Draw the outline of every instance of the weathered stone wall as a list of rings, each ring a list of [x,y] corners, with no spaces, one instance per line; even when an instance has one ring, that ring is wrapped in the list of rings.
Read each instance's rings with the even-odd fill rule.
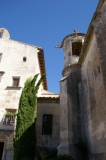
[[[5,122],[5,117],[6,109],[15,109],[17,112],[18,106],[18,104],[23,85],[27,78],[28,78],[35,75],[35,74],[40,73],[40,71],[38,59],[38,52],[37,47],[36,47],[22,43],[12,40],[8,39],[4,39],[0,38],[0,53],[2,53],[2,56],[0,62],[0,107],[0,134],[4,135],[5,131],[10,131],[14,132],[15,126],[15,124],[11,125],[6,125]],[[13,146],[13,134],[11,135],[5,135],[5,136],[3,140],[5,147],[3,154],[5,154],[2,156],[7,156],[7,157],[7,159],[12,160]],[[19,77],[20,79],[19,83],[19,87],[13,87],[13,77]],[[40,94],[41,93],[42,85],[41,86],[38,94]],[[26,62],[23,61],[23,57],[26,57]],[[10,158],[8,158],[9,157],[10,155]],[[0,137],[1,139],[1,135]]]
[[[81,127],[80,110],[79,92],[79,87],[78,87],[80,80],[81,82],[80,71],[80,66],[77,64],[73,64],[75,65],[71,65],[70,68],[71,72],[69,76],[62,79],[60,83],[60,144],[58,147],[58,154],[69,154],[76,159],[77,159],[78,154],[77,149],[75,145],[80,142],[81,142]]]
[[[59,146],[60,138],[60,108],[59,99],[51,98],[45,98],[41,100],[38,99],[38,104],[37,119],[36,126],[37,140],[37,144],[39,147],[43,147],[50,148],[50,149],[57,148],[58,144]],[[43,115],[46,114],[52,114],[53,116],[52,133],[52,135],[43,135],[42,132],[42,127]]]
[[[99,12],[96,13],[95,17],[93,22],[94,32],[96,36],[96,39],[99,52],[98,52],[100,60],[101,60],[101,66],[103,74],[104,86],[106,91],[106,0],[102,1],[104,0],[101,0],[101,5],[102,3],[101,9],[100,7]]]
[[[14,131],[10,130],[0,130],[0,142],[3,142],[4,144],[2,158],[4,160],[13,160],[13,141]]]
[[[103,77],[103,72],[101,64],[101,60],[99,56],[99,50],[95,35],[94,32],[91,36],[91,40],[89,43],[88,47],[87,54],[81,68],[82,82],[83,103],[83,113],[84,113],[83,117],[84,119],[83,120],[85,124],[86,133],[83,133],[83,139],[84,141],[86,139],[85,143],[87,143],[89,150],[90,153],[95,155],[97,154],[106,153],[106,129],[105,125],[106,121],[106,108],[105,110],[106,98],[105,87]],[[92,157],[95,159],[96,160],[95,157],[95,156]]]

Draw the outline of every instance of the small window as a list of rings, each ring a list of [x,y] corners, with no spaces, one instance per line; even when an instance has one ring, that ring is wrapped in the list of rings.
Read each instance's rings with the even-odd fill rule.
[[[20,78],[13,78],[13,87],[18,87],[19,86],[19,82]]]
[[[82,42],[73,42],[72,45],[72,55],[79,56],[80,56],[80,54],[82,46]]]
[[[26,62],[27,58],[25,57],[23,57],[23,62]]]
[[[13,125],[15,123],[16,115],[16,110],[14,109],[6,109],[5,118],[5,125]]]
[[[4,71],[0,71],[0,83],[2,78],[2,77],[5,72]]]
[[[98,65],[97,70],[98,76],[100,73],[100,67]]]
[[[0,53],[0,63],[2,58],[2,53]]]
[[[43,116],[42,129],[42,134],[45,135],[52,135],[52,126],[53,116],[50,114],[44,114]]]

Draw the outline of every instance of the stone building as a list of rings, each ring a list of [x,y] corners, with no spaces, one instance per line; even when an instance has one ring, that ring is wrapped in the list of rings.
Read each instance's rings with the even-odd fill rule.
[[[15,116],[18,110],[18,104],[21,92],[25,82],[27,78],[31,77],[38,73],[39,73],[39,78],[44,73],[46,73],[45,66],[43,49],[39,47],[23,43],[13,40],[10,39],[10,37],[9,33],[6,29],[2,28],[0,30],[1,39],[0,37],[0,160],[13,160],[13,139],[16,121],[16,116]],[[55,147],[56,148],[59,143],[59,116],[58,118],[59,110],[59,95],[56,95],[52,93],[47,92],[47,85],[46,76],[45,78],[41,85],[39,89],[38,96],[38,111],[42,106],[42,110],[38,113],[38,117],[39,121],[37,124],[37,128],[38,134],[37,132],[38,140],[38,145],[42,147],[43,146],[47,147],[51,145],[51,148]],[[52,133],[48,138],[45,133],[42,132],[42,120],[43,116],[45,117],[52,116],[52,120],[51,122],[53,126],[52,132]],[[55,122],[57,126],[54,126]],[[45,107],[48,106],[48,109]],[[39,125],[41,125],[40,127],[39,129]]]
[[[52,93],[47,91],[47,85],[46,76],[40,87],[38,95],[38,113],[36,131],[37,129],[37,145],[41,147],[45,147],[50,149],[54,148],[58,148],[58,154],[68,154],[72,156],[75,160],[85,159],[94,160],[106,160],[106,52],[106,4],[106,0],[100,0],[97,7],[90,24],[86,35],[83,33],[78,33],[75,29],[72,34],[66,36],[63,40],[59,48],[63,48],[64,52],[64,68],[62,72],[63,77],[60,81],[60,95]],[[44,58],[43,49],[39,47],[11,40],[9,34],[7,30],[1,27],[0,31],[1,35],[0,42],[0,157],[1,160],[13,160],[13,145],[12,140],[14,135],[15,123],[15,113],[17,112],[19,99],[25,80],[29,77],[33,76],[37,73],[40,73],[39,78],[45,71],[46,73]],[[7,113],[12,112],[13,114],[8,120]],[[88,151],[86,153],[87,157],[84,157],[84,151]],[[81,152],[81,146],[83,149]]]
[[[58,154],[69,154],[76,159],[82,159],[81,154],[79,151],[78,144],[81,148],[81,144],[84,148],[86,146],[88,152],[88,156],[90,160],[106,160],[106,0],[100,0],[92,19],[86,35],[82,33],[77,33],[76,29],[73,33],[69,35],[64,38],[61,45],[56,47],[63,48],[64,52],[64,68],[62,72],[63,78],[60,82],[60,144],[58,147]]]

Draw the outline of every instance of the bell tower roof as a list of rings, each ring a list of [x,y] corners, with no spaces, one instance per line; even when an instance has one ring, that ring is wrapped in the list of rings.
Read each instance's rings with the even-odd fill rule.
[[[79,37],[80,36],[85,37],[86,34],[77,32],[77,30],[75,28],[74,31],[72,34],[70,34],[63,38],[61,45],[61,49],[62,48],[65,40],[70,37],[74,37],[72,38]]]

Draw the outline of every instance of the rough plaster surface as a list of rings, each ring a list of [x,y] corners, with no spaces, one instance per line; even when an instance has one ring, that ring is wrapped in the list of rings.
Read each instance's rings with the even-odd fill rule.
[[[103,69],[102,68],[102,59],[99,57],[102,56],[102,51],[100,54],[100,49],[98,44],[97,41],[97,36],[93,33],[91,42],[88,50],[87,55],[81,68],[82,81],[83,97],[83,107],[84,119],[83,119],[85,123],[85,132],[87,132],[82,134],[85,135],[85,136],[86,142],[88,146],[89,150],[90,153],[95,154],[91,157],[93,157],[93,160],[97,160],[96,159],[100,160],[103,158],[100,158],[99,154],[104,153],[105,155],[106,151],[106,133],[105,135],[106,129],[106,108],[105,110],[106,99],[105,84],[103,79],[105,74]],[[92,108],[90,100],[91,96],[91,87],[88,82],[87,67],[89,62],[90,62],[92,67],[91,69],[92,71],[92,75],[91,80],[93,83],[92,91],[93,91],[95,98],[95,103],[93,107]],[[96,78],[94,74],[95,65],[94,67],[95,56],[98,60],[100,69],[100,73]],[[102,49],[104,52],[105,48],[104,50],[102,45]],[[101,44],[103,44],[103,41],[101,41]],[[104,58],[105,61],[106,57],[106,55]],[[95,34],[99,34],[99,31],[98,33]]]

